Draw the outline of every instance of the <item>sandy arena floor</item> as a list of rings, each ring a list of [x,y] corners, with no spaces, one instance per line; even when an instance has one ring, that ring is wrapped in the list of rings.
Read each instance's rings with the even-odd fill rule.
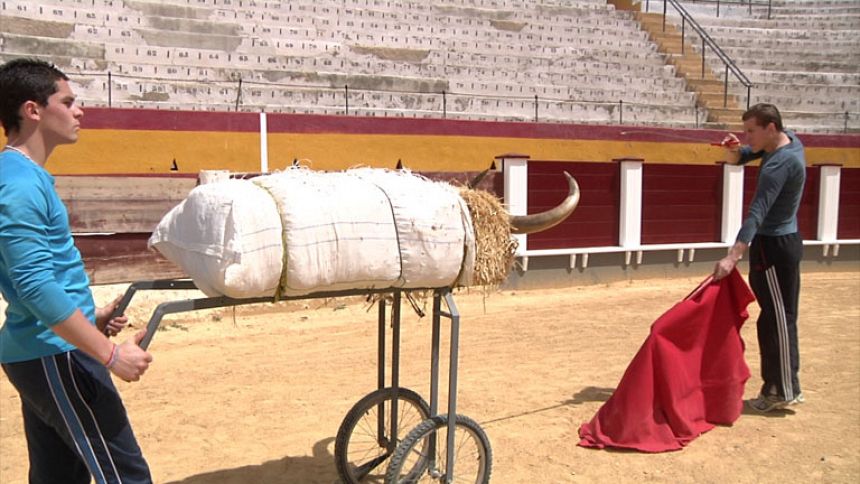
[[[806,273],[803,282],[800,325],[801,377],[807,403],[771,417],[745,414],[731,427],[719,427],[698,438],[682,451],[655,455],[578,448],[578,425],[590,419],[612,391],[647,334],[651,323],[698,284],[696,279],[655,280],[545,291],[495,293],[485,300],[479,293],[457,293],[456,300],[462,316],[458,411],[479,422],[490,438],[494,454],[493,483],[507,484],[590,482],[857,482],[860,477],[860,272]],[[149,347],[156,361],[139,384],[118,383],[156,483],[210,484],[251,483],[337,483],[332,454],[335,434],[349,407],[376,386],[376,312],[360,302],[316,300],[287,307],[264,306],[223,309],[176,316],[166,320]],[[0,483],[26,483],[27,456],[20,418],[19,397],[3,375],[0,379]],[[427,396],[429,391],[430,320],[418,318],[404,303],[401,384]],[[758,390],[758,354],[754,322],[759,310],[753,303],[743,334],[753,377],[747,385],[747,399]],[[160,291],[137,297],[129,311],[138,328],[148,319],[154,304],[185,296]],[[97,287],[97,301],[103,303],[124,287]]]

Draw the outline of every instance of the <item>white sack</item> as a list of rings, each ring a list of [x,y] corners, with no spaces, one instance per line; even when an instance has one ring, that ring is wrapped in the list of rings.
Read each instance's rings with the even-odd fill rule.
[[[165,215],[157,226],[149,240],[150,247],[154,247],[168,259],[183,269],[208,296],[226,295],[237,298],[252,297],[264,294],[274,294],[280,278],[283,251],[281,240],[282,229],[275,203],[271,196],[262,189],[246,180],[230,180],[222,182],[201,185],[193,189],[187,198]]]
[[[276,296],[280,282],[281,294],[288,296],[349,289],[442,287],[471,282],[474,263],[474,235],[467,208],[455,189],[446,184],[431,182],[409,174],[370,169],[331,173],[314,172],[306,169],[291,169],[284,172],[248,180],[232,180],[199,186],[163,218],[150,239],[150,245],[186,271],[206,295],[225,295],[236,298]]]
[[[408,173],[366,168],[347,172],[377,186],[388,196],[399,236],[399,248],[402,270],[396,287],[416,288],[421,287],[442,287],[454,285],[464,263],[467,228],[470,235],[471,245],[474,246],[474,237],[468,210],[455,188],[448,184],[430,181]],[[472,250],[470,269],[474,261],[474,254]]]
[[[297,169],[257,178],[252,181],[267,190],[276,202],[286,240],[287,255],[286,294],[293,295],[358,288],[391,287],[397,280],[400,273],[396,230],[389,203],[384,193],[374,186],[344,172],[324,173],[303,169]],[[262,266],[259,270],[271,270]]]

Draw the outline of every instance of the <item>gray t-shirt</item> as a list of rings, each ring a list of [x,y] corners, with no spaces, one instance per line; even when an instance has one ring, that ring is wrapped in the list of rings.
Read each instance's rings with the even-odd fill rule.
[[[806,176],[806,163],[803,146],[793,131],[784,131],[790,140],[789,144],[781,147],[771,153],[759,152],[753,153],[748,146],[742,147],[739,164],[745,164],[754,159],[761,158],[762,160],[757,182],[757,189],[736,240],[749,244],[755,235],[777,236],[791,234],[798,231],[797,212],[803,192]]]

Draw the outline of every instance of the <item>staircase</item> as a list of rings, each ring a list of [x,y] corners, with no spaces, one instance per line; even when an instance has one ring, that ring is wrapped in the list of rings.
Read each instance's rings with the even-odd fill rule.
[[[682,52],[682,33],[677,27],[667,22],[664,31],[662,14],[654,13],[646,13],[635,10],[634,15],[644,30],[657,45],[661,53],[665,55],[667,62],[674,66],[678,74],[686,80],[688,91],[695,92],[698,100],[697,104],[708,111],[706,127],[716,129],[742,130],[741,117],[744,111],[737,97],[731,94],[726,97],[724,93],[724,80],[711,70],[710,66],[706,63],[703,73],[701,52],[694,48],[688,34]]]
[[[688,91],[696,94],[698,106],[707,110],[708,115],[705,127],[715,129],[743,130],[741,119],[744,110],[736,96],[730,94],[726,97],[724,93],[724,80],[711,70],[706,62],[703,73],[701,52],[697,52],[689,38],[685,38],[685,44],[682,51],[682,33],[676,26],[668,22],[663,26],[663,15],[659,13],[646,13],[641,11],[641,2],[637,0],[606,0],[618,10],[631,11],[641,27],[657,45],[660,52],[664,54],[666,62],[674,66],[677,74],[685,80]]]

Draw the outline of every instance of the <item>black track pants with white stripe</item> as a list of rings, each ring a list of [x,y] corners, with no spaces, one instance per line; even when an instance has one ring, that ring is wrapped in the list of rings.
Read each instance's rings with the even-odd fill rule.
[[[108,483],[138,484],[151,482],[150,471],[133,434],[124,406],[106,368],[83,352],[75,351],[23,362],[4,364],[3,369],[21,396],[23,417],[30,463],[29,480],[31,484],[65,483],[74,484],[89,484],[92,477],[97,484]]]
[[[797,322],[800,285],[800,263],[803,251],[802,238],[798,233],[781,236],[768,236],[756,235],[750,246],[750,284],[757,298],[761,311],[757,324],[757,331],[761,361],[761,373],[763,380],[762,393],[779,395],[786,400],[793,400],[801,391],[798,377],[799,361]]]

